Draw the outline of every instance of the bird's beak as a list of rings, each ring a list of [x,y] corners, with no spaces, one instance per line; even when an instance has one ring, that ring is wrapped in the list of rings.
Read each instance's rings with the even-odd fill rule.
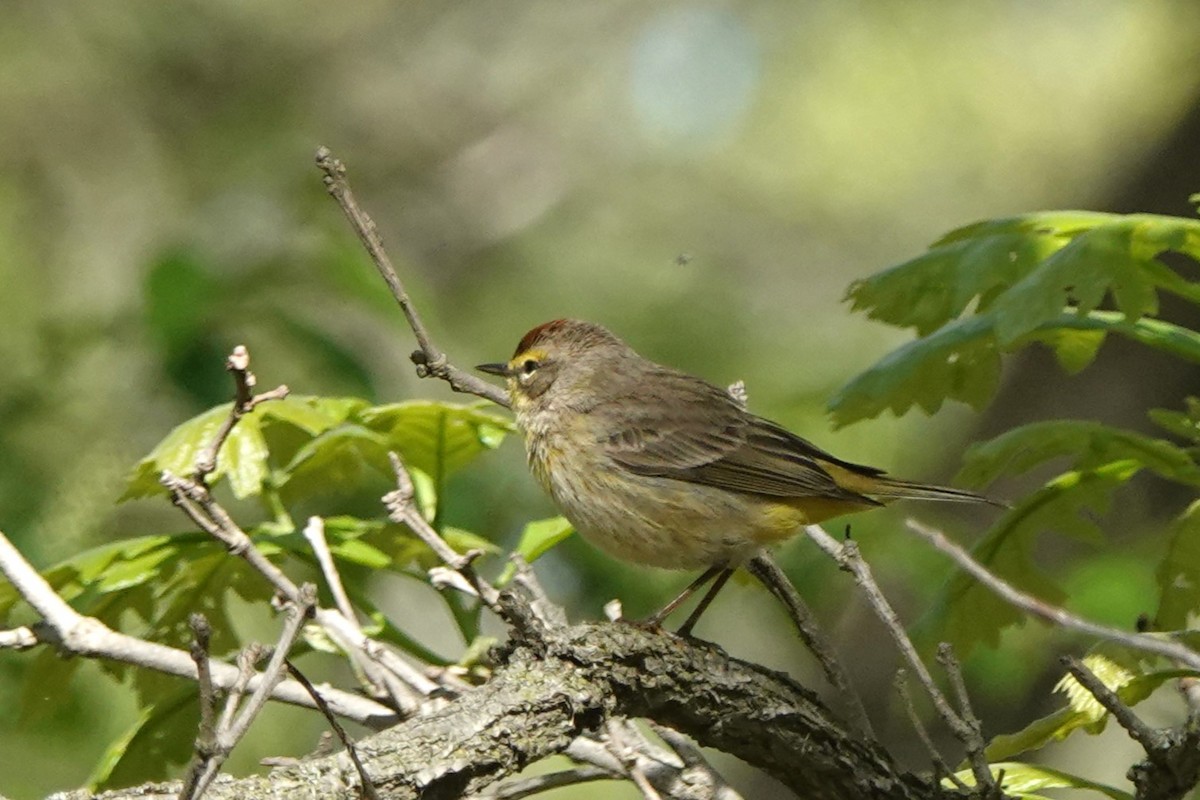
[[[474,368],[477,370],[486,373],[503,377],[507,377],[511,374],[508,365],[504,363],[489,363],[479,365]]]

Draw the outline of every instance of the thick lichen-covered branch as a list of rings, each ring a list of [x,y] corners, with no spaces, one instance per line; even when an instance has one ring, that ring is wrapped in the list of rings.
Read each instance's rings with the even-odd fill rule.
[[[508,646],[492,679],[437,712],[407,721],[359,743],[359,753],[381,797],[447,799],[475,792],[541,758],[564,751],[576,736],[597,728],[611,715],[647,717],[694,737],[700,744],[726,751],[764,770],[804,798],[874,798],[894,800],[943,797],[937,785],[899,770],[883,750],[847,732],[807,689],[780,673],[729,657],[716,646],[630,625],[606,623],[552,628]],[[207,797],[246,800],[269,797],[347,798],[356,796],[357,776],[343,755],[305,762],[264,776],[214,783]],[[104,796],[112,798],[146,792],[145,787]]]

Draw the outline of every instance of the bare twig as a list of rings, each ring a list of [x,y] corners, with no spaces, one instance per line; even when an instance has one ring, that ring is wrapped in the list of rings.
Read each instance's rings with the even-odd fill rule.
[[[588,735],[577,737],[564,753],[578,761],[606,771],[614,778],[624,778],[634,782],[645,798],[678,798],[682,800],[743,800],[709,763],[701,751],[688,737],[669,727],[650,720],[644,721],[671,749],[665,748],[626,718],[614,717],[605,722],[603,742]]]
[[[962,740],[968,757],[977,786],[983,789],[985,796],[1000,797],[1001,793],[989,766],[985,751],[985,742],[982,735],[982,726],[971,705],[960,665],[950,644],[943,642],[938,647],[938,660],[945,671],[955,698],[966,735]]]
[[[605,723],[606,743],[611,753],[621,764],[629,780],[634,783],[645,800],[662,800],[661,796],[650,782],[639,761],[640,754],[631,739],[632,727],[627,720],[620,718],[611,718]]]
[[[49,644],[68,654],[104,658],[193,680],[197,679],[196,666],[188,652],[135,638],[112,630],[96,619],[83,616],[70,607],[20,554],[4,534],[0,531],[0,571],[44,620],[25,629],[34,636],[38,644]],[[349,718],[375,729],[385,728],[400,719],[393,709],[353,693],[322,687],[325,698],[338,715]],[[276,686],[272,693],[275,698],[291,704],[315,708],[313,701],[299,684],[289,681]],[[237,668],[219,661],[210,661],[213,683],[217,688],[229,690],[237,678]],[[261,676],[256,676],[251,682],[251,688],[258,686]]]
[[[286,657],[306,620],[311,614],[316,602],[316,588],[311,584],[305,584],[299,590],[299,603],[287,603],[285,623],[270,660],[258,684],[244,705],[239,709],[240,699],[255,674],[255,664],[263,651],[258,645],[251,645],[239,654],[239,677],[229,694],[220,719],[213,726],[211,697],[201,699],[210,703],[207,711],[202,704],[201,728],[196,743],[196,756],[179,795],[179,800],[195,800],[201,796],[219,772],[222,765],[265,705],[273,688],[284,678]],[[208,629],[205,623],[193,625],[197,638],[197,652],[206,649]]]
[[[230,413],[207,447],[198,455],[195,467],[194,480],[202,482],[215,470],[219,451],[240,418],[251,411],[260,403],[283,398],[290,394],[287,385],[282,385],[270,391],[257,395],[251,394],[257,379],[249,369],[250,357],[247,348],[238,344],[226,360],[226,369],[233,375],[235,384],[235,396]]]
[[[311,516],[302,532],[313,551],[338,609],[348,622],[358,624],[355,611],[346,592],[326,539],[324,520],[318,516]]]
[[[610,780],[622,777],[602,768],[590,765],[584,765],[569,769],[518,779],[501,784],[481,794],[473,796],[477,800],[518,800],[561,787],[600,780]]]
[[[1189,720],[1194,722],[1200,719],[1200,678],[1186,677],[1179,679],[1177,687],[1187,706],[1189,714]]]
[[[853,688],[848,674],[838,658],[832,645],[825,636],[808,606],[768,551],[762,550],[746,564],[747,570],[759,580],[782,604],[796,628],[803,643],[817,660],[830,684],[838,694],[850,717],[850,722],[867,736],[874,738],[874,733],[860,696]]]
[[[164,471],[160,477],[160,482],[170,493],[176,505],[205,532],[222,542],[231,553],[244,559],[260,574],[267,579],[275,591],[293,601],[298,598],[298,587],[282,571],[254,546],[250,538],[215,500],[203,484]]]
[[[741,795],[726,783],[724,779],[708,761],[701,750],[690,738],[670,727],[648,720],[647,723],[653,731],[669,745],[685,766],[682,772],[686,774],[686,782],[693,785],[701,779],[709,789],[708,796],[714,800],[742,800]]]
[[[324,175],[323,179],[328,192],[338,203],[403,312],[415,336],[420,349],[411,355],[419,377],[434,377],[446,381],[454,391],[473,394],[505,407],[509,406],[507,395],[498,387],[452,366],[443,352],[436,347],[403,286],[389,258],[373,221],[358,205],[349,184],[345,165],[332,154],[328,147],[321,146],[316,153],[316,164]]]
[[[1145,723],[1108,687],[1080,660],[1072,656],[1064,656],[1060,660],[1063,665],[1078,682],[1110,713],[1120,726],[1152,756],[1165,747],[1164,737]]]
[[[417,670],[365,634],[347,594],[326,540],[324,522],[320,517],[312,516],[302,532],[311,546],[332,593],[340,616],[324,609],[317,611],[318,620],[351,658],[352,662],[360,671],[359,678],[376,698],[386,694],[394,704],[408,713],[415,713],[421,705],[422,697],[434,693],[437,689]]]
[[[894,610],[882,593],[874,579],[869,566],[862,558],[854,541],[850,539],[840,543],[818,525],[808,525],[805,530],[807,535],[843,569],[851,573],[870,606],[885,628],[929,695],[939,715],[960,738],[968,733],[962,728],[962,722],[934,681],[905,631]]]
[[[253,675],[257,665],[267,653],[267,649],[262,645],[256,642],[251,642],[238,653],[236,660],[239,671],[239,679],[229,691],[217,726],[218,730],[227,730],[232,726],[239,706],[248,689],[249,679]]]
[[[33,629],[27,626],[23,626],[0,631],[0,649],[11,649],[20,650],[32,648],[40,643],[38,637]]]
[[[211,628],[204,614],[195,613],[189,616],[189,625],[193,633],[194,639],[191,651],[192,657],[197,666],[198,684],[200,703],[200,728],[202,737],[205,733],[212,734],[215,730],[216,691],[213,685],[210,667],[210,650]]]
[[[969,788],[950,768],[938,751],[921,720],[907,686],[907,672],[901,668],[897,673],[894,681],[894,685],[918,738],[926,749],[932,763],[935,779],[948,778],[960,789],[965,790]]]
[[[563,627],[568,623],[563,607],[551,601],[530,565],[519,553],[514,552],[509,558],[515,569],[511,584],[524,589],[531,611],[544,627]]]
[[[414,501],[415,490],[411,479],[398,454],[394,452],[389,454],[397,482],[397,489],[384,496],[383,500],[389,512],[389,518],[394,522],[405,525],[411,530],[452,570],[464,579],[472,594],[479,597],[486,606],[499,614],[504,614],[499,602],[499,591],[475,572],[471,563],[482,553],[474,551],[463,554],[457,553],[424,518]]]
[[[1200,654],[1177,642],[1147,633],[1133,633],[1089,621],[1061,608],[1049,604],[1014,587],[979,563],[961,546],[947,538],[942,532],[909,518],[907,527],[935,548],[949,556],[959,567],[1007,602],[1033,616],[1056,625],[1117,643],[1130,648],[1171,658],[1192,669],[1200,670]]]
[[[237,658],[238,678],[228,692],[221,716],[212,727],[211,732],[202,730],[197,738],[193,760],[185,776],[178,800],[197,800],[215,778],[229,753],[221,748],[221,731],[229,726],[237,706],[247,689],[249,683],[255,672],[256,665],[263,652],[262,647],[255,642],[238,652]]]
[[[970,752],[979,738],[979,733],[950,704],[933,679],[891,605],[875,581],[870,567],[861,556],[856,543],[848,537],[840,544],[818,525],[808,525],[805,533],[843,569],[851,573],[871,608],[884,625],[899,650],[926,690],[938,714],[947,725],[952,733]],[[976,778],[980,786],[991,795],[999,791],[990,772],[985,770],[986,776],[977,773]]]
[[[178,795],[179,800],[188,800],[199,795],[198,788],[216,751],[217,726],[215,713],[217,698],[209,666],[211,629],[207,620],[202,614],[196,613],[189,616],[189,625],[193,634],[191,654],[197,668],[200,711],[200,721],[192,759],[185,774],[182,787]],[[240,669],[237,685],[248,682],[250,677],[245,669]]]
[[[299,590],[295,583],[262,553],[202,484],[164,472],[161,481],[169,490],[176,504],[202,529],[219,540],[234,554],[244,559],[269,582],[275,591],[292,602],[299,603]],[[442,688],[387,648],[369,639],[358,625],[335,610],[320,608],[315,613],[317,621],[343,649],[350,653],[360,651],[367,657],[383,665],[408,687],[400,686],[386,676],[380,676],[387,692],[405,714],[414,713],[420,706],[420,697],[442,692]]]
[[[285,660],[305,621],[311,617],[316,605],[316,588],[311,584],[305,584],[301,586],[299,600],[289,602],[286,607],[286,623],[272,654],[271,659],[264,673],[277,683],[281,680],[286,671]],[[263,689],[265,681],[252,694],[246,706],[242,708],[228,734],[230,741],[229,747],[243,736],[251,723],[269,699],[269,693]]]
[[[377,791],[359,756],[354,743],[332,713],[308,678],[289,661],[284,662],[290,675],[309,691],[315,703],[324,715],[332,730],[345,749],[354,766],[360,778],[360,795],[370,800],[377,800],[378,796]]]

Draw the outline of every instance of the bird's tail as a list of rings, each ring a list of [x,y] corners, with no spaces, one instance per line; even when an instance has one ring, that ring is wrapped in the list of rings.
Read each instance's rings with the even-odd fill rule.
[[[977,502],[1007,508],[1007,504],[968,490],[883,478],[875,482],[868,494],[874,499],[885,502],[900,499],[914,499],[953,502]]]

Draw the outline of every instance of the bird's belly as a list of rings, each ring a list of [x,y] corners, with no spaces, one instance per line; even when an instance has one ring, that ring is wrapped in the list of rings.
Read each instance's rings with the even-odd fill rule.
[[[715,488],[668,479],[633,475],[612,464],[591,464],[579,469],[549,469],[545,476],[547,487],[565,516],[586,540],[620,559],[653,566],[676,569],[702,569],[714,565],[737,565],[754,554],[761,546],[791,536],[804,521],[802,513],[786,505]]]

